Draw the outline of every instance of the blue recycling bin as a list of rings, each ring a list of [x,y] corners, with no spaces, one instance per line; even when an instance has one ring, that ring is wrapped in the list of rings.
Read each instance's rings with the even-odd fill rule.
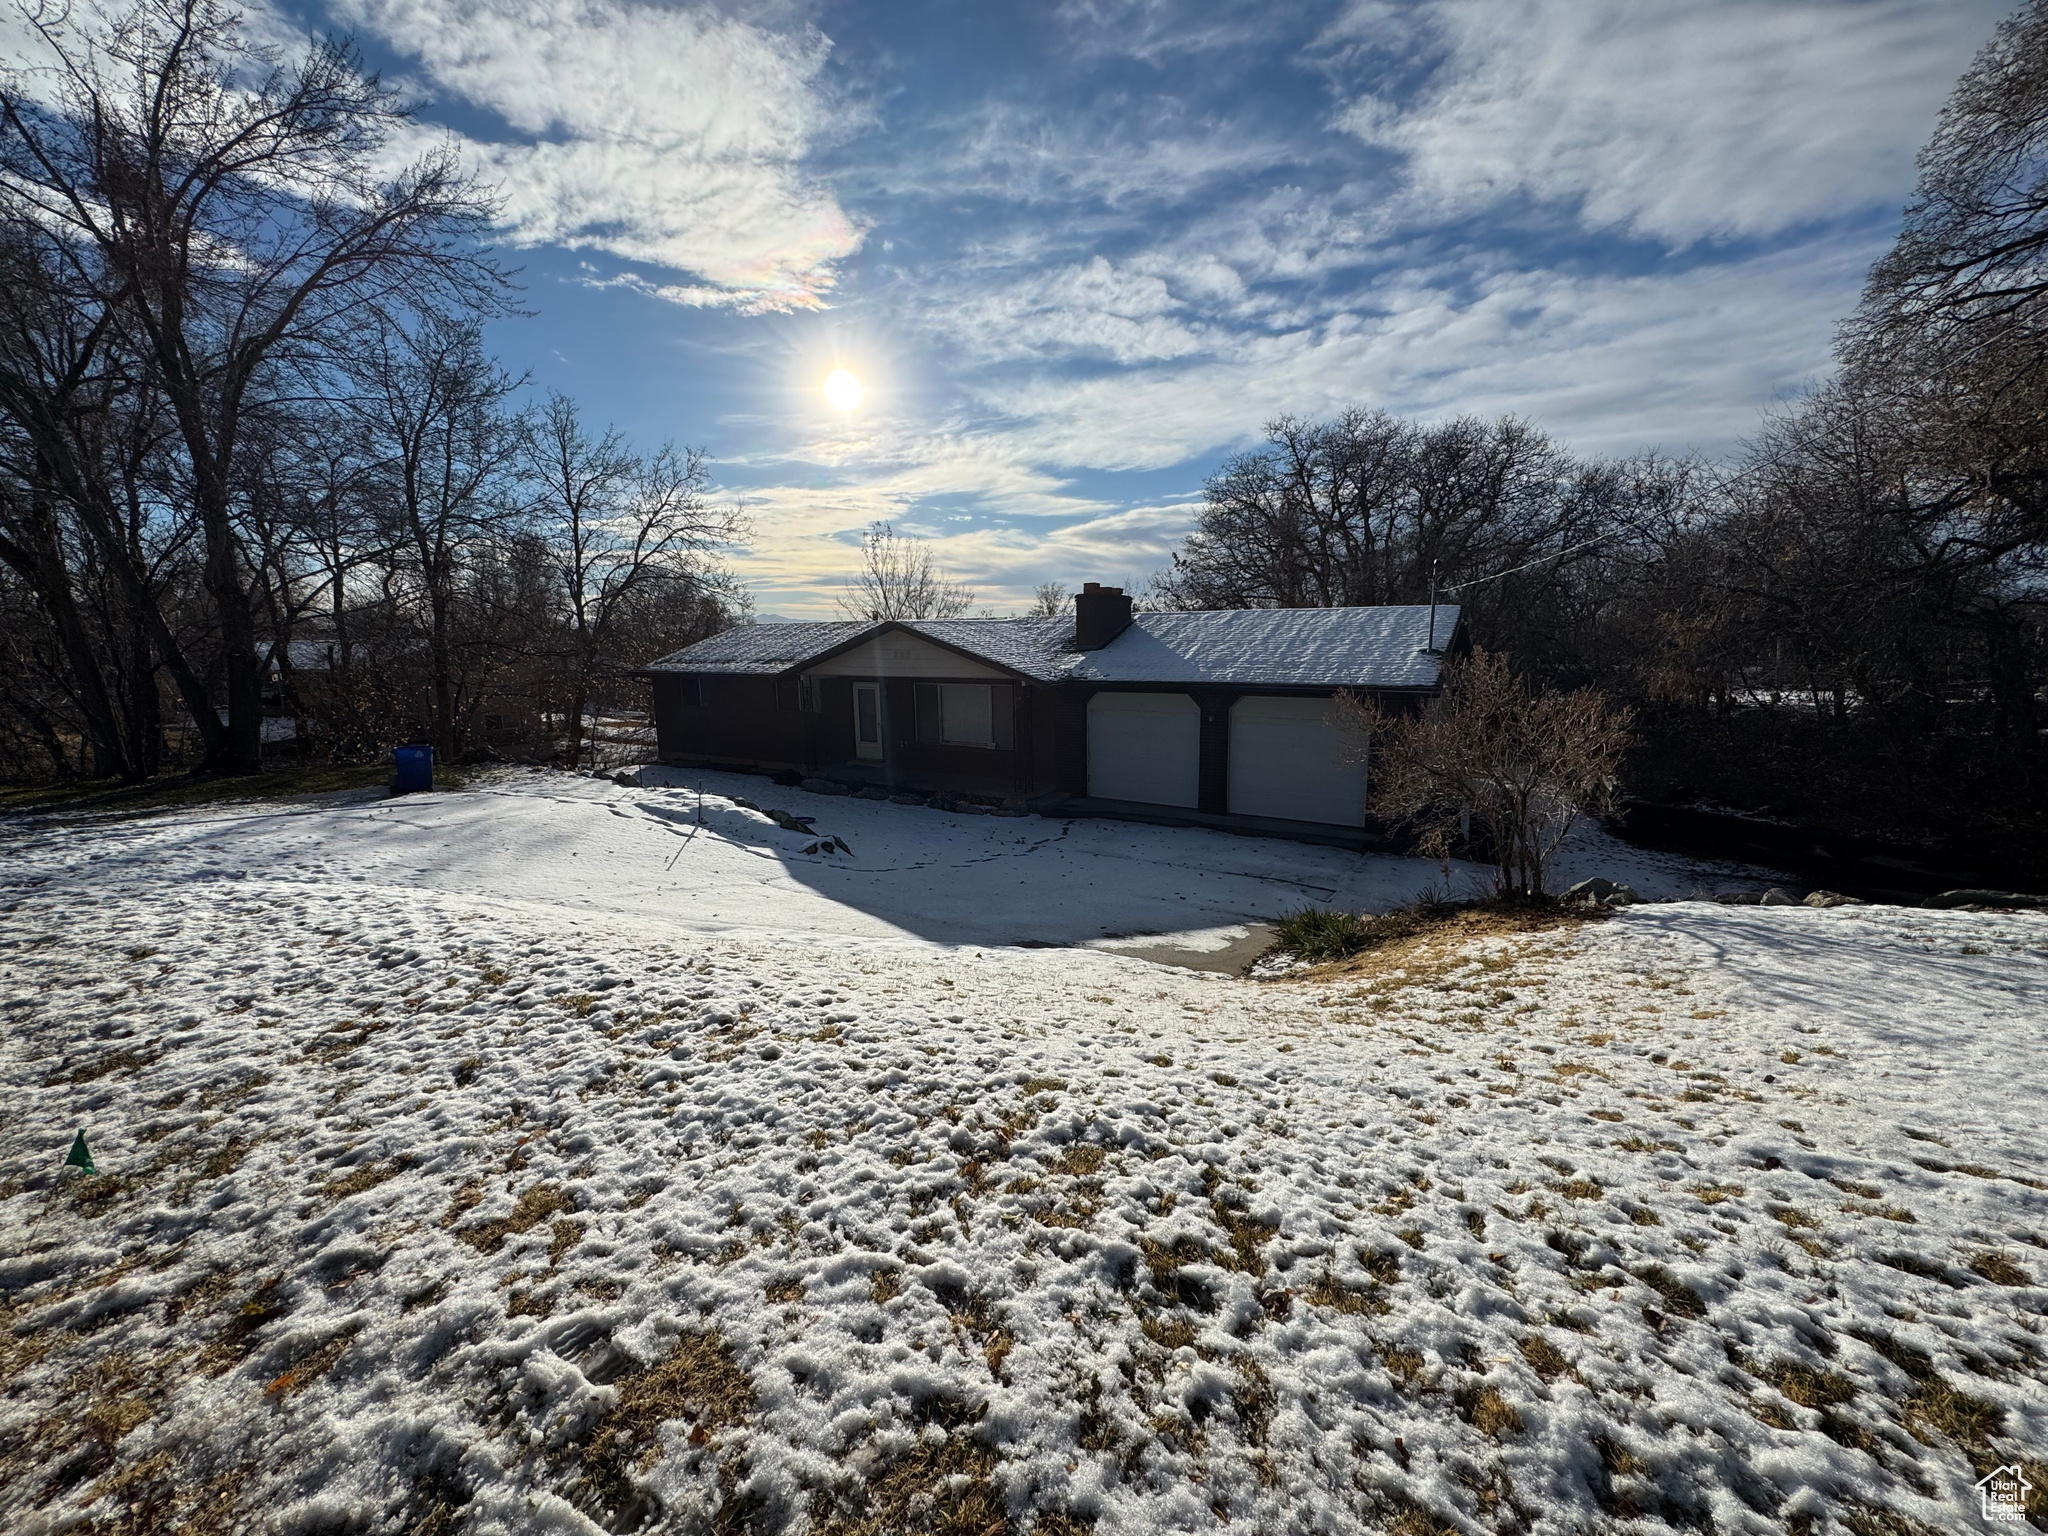
[[[429,745],[408,745],[397,747],[394,751],[395,772],[394,789],[397,793],[429,791],[433,788],[433,748]]]

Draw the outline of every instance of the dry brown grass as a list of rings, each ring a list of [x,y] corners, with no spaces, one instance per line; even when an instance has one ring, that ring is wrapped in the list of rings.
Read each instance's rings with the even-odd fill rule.
[[[644,1518],[645,1502],[631,1475],[651,1465],[662,1453],[660,1430],[665,1423],[688,1423],[690,1443],[703,1446],[722,1431],[745,1422],[756,1410],[751,1381],[736,1363],[722,1338],[716,1331],[682,1336],[670,1354],[654,1364],[620,1375],[613,1384],[618,1394],[615,1406],[600,1421],[580,1453],[572,1490],[576,1502],[614,1529],[633,1529]]]
[[[1496,1439],[1509,1434],[1520,1434],[1524,1427],[1517,1410],[1492,1386],[1484,1383],[1458,1390],[1453,1399],[1461,1415],[1484,1435]]]
[[[1228,1235],[1231,1247],[1230,1254],[1217,1256],[1215,1262],[1224,1268],[1259,1277],[1265,1275],[1264,1246],[1277,1235],[1279,1227],[1257,1219],[1219,1199],[1211,1202],[1211,1217]]]
[[[1519,1342],[1520,1352],[1532,1369],[1546,1382],[1554,1379],[1570,1370],[1570,1362],[1557,1348],[1541,1335],[1532,1335]]]
[[[1661,1265],[1650,1264],[1635,1272],[1635,1278],[1659,1294],[1672,1314],[1689,1319],[1697,1319],[1705,1316],[1707,1308],[1704,1299]]]
[[[1147,1315],[1141,1318],[1140,1327],[1145,1337],[1158,1346],[1169,1351],[1193,1346],[1200,1333],[1192,1321],[1182,1316]]]
[[[1754,1370],[1754,1374],[1774,1388],[1785,1398],[1801,1407],[1818,1409],[1850,1403],[1857,1396],[1854,1384],[1838,1373],[1810,1366],[1788,1358],[1780,1358]]]
[[[943,1439],[927,1433],[911,1450],[855,1486],[834,1493],[821,1490],[811,1507],[811,1529],[821,1536],[1013,1536],[1016,1531],[993,1479],[998,1454],[973,1433],[978,1415],[949,1400],[939,1399],[925,1405],[919,1416],[945,1431]]]
[[[1389,1304],[1381,1295],[1377,1285],[1362,1289],[1347,1286],[1336,1280],[1333,1271],[1325,1270],[1301,1296],[1308,1304],[1348,1315],[1382,1315],[1390,1310]]]
[[[67,1071],[56,1074],[45,1081],[44,1087],[84,1085],[116,1071],[132,1072],[150,1064],[157,1059],[156,1052],[136,1047],[105,1052]]]
[[[273,1276],[257,1289],[237,1310],[201,1351],[199,1358],[201,1366],[211,1375],[223,1374],[243,1359],[253,1346],[253,1335],[267,1324],[285,1315],[287,1310],[277,1292],[283,1276]]]
[[[302,1390],[327,1372],[345,1352],[357,1330],[350,1328],[325,1341],[294,1362],[265,1387],[265,1396],[286,1396]]]
[[[1908,1431],[1924,1441],[1931,1432],[1946,1437],[1972,1455],[1973,1460],[1989,1459],[1991,1438],[2003,1426],[2004,1412],[1999,1405],[1966,1393],[1938,1374],[1930,1372],[1904,1406],[1903,1422]]]
[[[1421,1383],[1425,1370],[1426,1363],[1421,1353],[1396,1346],[1380,1345],[1375,1349],[1379,1359],[1396,1386],[1406,1391],[1412,1391]]]
[[[1967,1266],[1975,1273],[1994,1284],[2007,1287],[2030,1287],[2034,1283],[2029,1272],[2017,1264],[2005,1253],[1994,1250],[1987,1250],[1970,1255]]]
[[[1105,1149],[1097,1145],[1083,1143],[1070,1147],[1049,1165],[1051,1172],[1072,1176],[1091,1176],[1100,1172],[1106,1159]]]
[[[575,1207],[572,1197],[558,1186],[544,1183],[534,1185],[521,1194],[509,1216],[489,1220],[455,1232],[456,1237],[484,1254],[493,1254],[501,1247],[507,1236],[525,1233],[548,1218],[573,1211]]]
[[[1278,985],[1296,981],[1323,985],[1334,980],[1352,980],[1396,988],[1430,984],[1444,978],[1470,943],[1482,940],[1570,930],[1609,915],[1601,909],[1568,909],[1560,906],[1490,903],[1482,905],[1398,914],[1404,921],[1392,925],[1389,919],[1366,920],[1388,925],[1387,935],[1354,955],[1280,978]]]
[[[395,1177],[406,1169],[407,1161],[401,1159],[386,1163],[366,1163],[349,1174],[329,1182],[321,1190],[329,1199],[339,1199],[366,1192]]]

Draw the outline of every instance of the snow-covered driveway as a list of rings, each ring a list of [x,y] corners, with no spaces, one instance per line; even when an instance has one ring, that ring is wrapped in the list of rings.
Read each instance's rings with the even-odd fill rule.
[[[1456,865],[1448,882],[1437,864],[1218,832],[1084,820],[972,816],[783,789],[760,777],[648,768],[634,787],[555,773],[495,772],[462,793],[388,799],[379,792],[296,805],[233,805],[164,817],[0,825],[0,854],[22,879],[63,874],[117,877],[133,871],[158,884],[257,876],[535,900],[578,914],[645,917],[691,933],[782,934],[809,943],[929,941],[950,945],[1075,944],[1117,935],[1227,935],[1306,903],[1379,910],[1433,887],[1477,885],[1479,870]],[[1595,837],[1573,856],[1588,868],[1625,873],[1645,895],[1686,893],[1702,881],[1701,867],[1632,852]],[[733,796],[809,818],[852,851],[804,852],[818,841],[733,805]]]
[[[2045,1488],[2048,1161],[2040,1141],[2048,922],[2039,916],[1661,905],[1574,930],[1418,950],[1399,968],[1266,985],[1149,965],[1097,949],[1011,949],[1118,932],[1221,929],[1350,883],[1346,904],[1435,870],[1209,834],[973,818],[735,787],[846,836],[854,859],[802,854],[803,838],[693,797],[556,780],[428,800],[7,829],[0,881],[0,1526],[118,1530],[1047,1532],[1852,1531],[1861,1536],[1980,1529],[1971,1482],[2007,1462]],[[83,1124],[102,1175],[56,1176]],[[899,878],[875,851],[906,843],[932,855]],[[1007,887],[1031,858],[1058,874]]]

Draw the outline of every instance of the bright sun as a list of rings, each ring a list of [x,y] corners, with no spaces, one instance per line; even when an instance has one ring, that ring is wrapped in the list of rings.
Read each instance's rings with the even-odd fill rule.
[[[829,374],[823,384],[823,393],[830,404],[842,412],[849,412],[857,406],[862,397],[863,387],[858,377],[848,370],[840,367]]]

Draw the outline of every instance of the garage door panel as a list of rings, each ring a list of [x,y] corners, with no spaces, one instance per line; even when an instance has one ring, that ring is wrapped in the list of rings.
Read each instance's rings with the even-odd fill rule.
[[[1201,714],[1193,700],[1185,694],[1167,694],[1103,692],[1093,695],[1088,704],[1088,794],[1094,798],[1192,808],[1199,805],[1199,761]]]
[[[1252,697],[1238,699],[1230,715],[1228,807],[1235,814],[1348,826],[1363,826],[1367,768],[1359,751],[1363,739],[1354,731],[1334,722],[1334,704],[1326,698]]]

